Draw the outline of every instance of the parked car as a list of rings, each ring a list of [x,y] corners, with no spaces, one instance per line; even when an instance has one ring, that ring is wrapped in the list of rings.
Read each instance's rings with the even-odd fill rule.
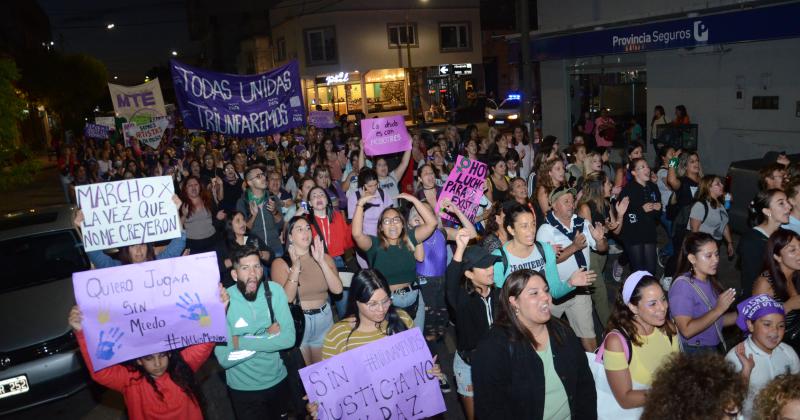
[[[82,248],[79,234],[72,226],[72,207],[62,205],[3,215],[0,219],[0,266],[3,270],[0,285],[0,329],[3,333],[0,337],[0,415],[68,396],[84,388],[90,382],[76,340],[66,320],[69,310],[75,303],[71,276],[73,272],[90,269],[90,263]]]
[[[734,232],[741,234],[751,227],[747,223],[750,202],[754,198],[758,191],[758,172],[765,165],[771,162],[775,162],[780,152],[768,152],[761,158],[751,159],[732,162],[729,166],[726,180],[727,186],[727,191],[731,193],[732,197],[732,202],[730,210],[728,211],[730,218],[730,224]],[[788,155],[789,159],[793,162],[800,160],[800,154]]]
[[[519,121],[522,110],[522,103],[519,95],[510,95],[498,105],[494,100],[487,99],[485,108],[486,120],[489,126],[500,125],[507,125]]]

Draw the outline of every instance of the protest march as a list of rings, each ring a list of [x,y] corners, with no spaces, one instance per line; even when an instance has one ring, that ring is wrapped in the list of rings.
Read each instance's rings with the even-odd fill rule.
[[[261,74],[233,75],[195,67],[173,59],[169,65],[177,103],[165,105],[158,79],[136,86],[107,85],[116,115],[89,121],[75,143],[67,147],[65,191],[75,206],[74,225],[92,269],[71,274],[75,304],[67,316],[89,375],[98,383],[123,394],[130,419],[158,418],[167,408],[183,419],[205,418],[204,400],[227,400],[236,418],[403,419],[448,418],[456,409],[466,419],[657,419],[668,406],[690,418],[752,418],[779,374],[800,374],[794,280],[800,271],[791,250],[800,249],[798,164],[781,154],[762,171],[761,186],[749,206],[753,229],[733,247],[724,178],[702,172],[699,153],[667,145],[658,150],[654,166],[643,158],[648,146],[633,140],[626,146],[621,166],[609,162],[609,151],[584,133],[565,142],[519,125],[483,130],[472,124],[431,133],[408,125],[404,115],[347,116],[328,109],[307,109],[296,59]],[[742,258],[742,290],[724,289],[716,278],[721,253]],[[203,394],[198,369],[218,370],[226,392]],[[703,402],[689,392],[681,381],[709,381]]]

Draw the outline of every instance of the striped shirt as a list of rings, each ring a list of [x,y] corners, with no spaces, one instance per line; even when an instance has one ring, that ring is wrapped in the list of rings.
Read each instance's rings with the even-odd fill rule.
[[[322,349],[322,359],[327,359],[347,351],[375,341],[386,336],[385,331],[387,327],[387,321],[382,322],[380,329],[372,332],[351,331],[354,325],[348,320],[343,320],[334,324],[328,332],[325,337]],[[410,316],[404,311],[400,309],[396,310],[402,321],[408,328],[412,328],[414,323]]]

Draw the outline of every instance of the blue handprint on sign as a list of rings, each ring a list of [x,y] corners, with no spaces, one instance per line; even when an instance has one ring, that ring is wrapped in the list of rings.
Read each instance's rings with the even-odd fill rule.
[[[187,291],[182,296],[178,296],[182,303],[176,303],[177,306],[185,310],[189,314],[187,315],[181,314],[180,317],[191,320],[198,321],[201,326],[209,326],[211,322],[211,319],[208,314],[206,307],[200,301],[199,294],[195,293],[195,299],[192,298]]]
[[[106,331],[102,330],[100,331],[98,343],[95,355],[98,359],[109,360],[114,356],[116,349],[117,351],[121,347],[120,340],[124,334],[119,328],[115,327],[107,331],[107,336]]]

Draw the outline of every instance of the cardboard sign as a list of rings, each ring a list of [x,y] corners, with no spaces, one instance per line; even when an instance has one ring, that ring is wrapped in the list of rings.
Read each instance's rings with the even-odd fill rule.
[[[168,176],[162,176],[76,186],[77,203],[84,215],[82,227],[83,244],[86,252],[124,246],[152,242],[180,237],[178,210],[172,200],[174,189],[172,178]]]
[[[224,307],[219,297],[219,274],[216,252],[206,253],[74,273],[73,284],[75,298],[83,313],[83,329],[90,357],[95,371],[112,365],[143,356],[208,342],[225,342],[227,338],[227,324]]]
[[[115,122],[115,118],[113,117],[96,117],[95,120],[95,124],[100,125],[107,127],[109,131],[112,131],[116,130]]]
[[[373,156],[382,155],[406,151],[412,148],[411,137],[406,128],[404,117],[400,115],[380,118],[367,119],[361,120],[361,131],[364,144],[364,151],[366,155]]]
[[[336,124],[333,111],[310,111],[308,119],[308,126],[314,126],[320,128],[332,128],[336,126]]]
[[[287,64],[264,73],[253,75],[239,75],[219,73],[187,65],[171,59],[171,70],[176,96],[176,100],[185,128],[204,130],[232,136],[247,136],[252,137],[263,136],[305,125],[306,113],[303,104],[298,62],[294,59]]]
[[[149,123],[152,118],[157,117],[161,117],[166,115],[165,106],[160,88],[160,84],[157,78],[153,80],[137,86],[125,86],[109,83],[108,85],[113,105],[117,116],[125,118],[129,122],[134,122],[142,124]]]
[[[137,139],[141,145],[151,146],[154,149],[158,149],[164,133],[169,124],[169,119],[166,117],[156,117],[148,123],[143,124],[131,123],[123,123],[123,130],[126,140]]]
[[[103,125],[91,124],[87,123],[84,128],[84,136],[87,138],[104,139],[108,139],[109,135],[109,128]]]
[[[432,357],[419,328],[412,328],[404,332],[389,336],[299,370],[309,401],[319,403],[318,411],[320,420],[348,418],[374,419],[415,419],[431,417],[446,410],[438,380],[434,375],[427,373],[433,366]]]
[[[443,219],[458,222],[457,218],[445,212],[440,212],[441,204],[443,200],[448,199],[463,212],[466,217],[473,223],[483,192],[483,185],[486,180],[489,166],[477,160],[471,160],[463,156],[459,155],[455,165],[442,189],[437,201],[436,211]]]

